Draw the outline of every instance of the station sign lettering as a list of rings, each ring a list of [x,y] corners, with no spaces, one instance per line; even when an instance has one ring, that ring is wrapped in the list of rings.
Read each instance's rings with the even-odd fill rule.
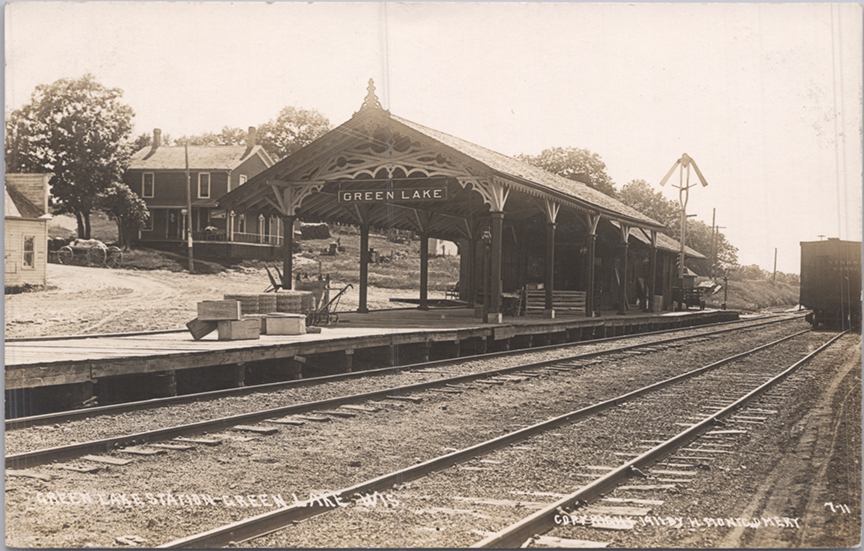
[[[361,190],[340,190],[338,193],[338,203],[375,203],[398,202],[443,201],[447,200],[447,187],[428,187],[426,188],[395,189]]]

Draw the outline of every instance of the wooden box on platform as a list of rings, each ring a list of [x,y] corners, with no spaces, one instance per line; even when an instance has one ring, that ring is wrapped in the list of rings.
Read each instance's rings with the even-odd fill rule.
[[[235,300],[219,300],[217,301],[207,301],[199,302],[197,306],[198,312],[197,319],[201,321],[214,321],[237,320],[241,319],[241,306],[239,301]]]
[[[264,332],[268,335],[301,335],[306,333],[305,315],[277,313],[267,315],[264,319],[266,328]]]
[[[194,340],[199,340],[217,329],[218,322],[214,321],[204,321],[197,318],[185,324],[192,335]]]
[[[241,320],[223,321],[218,322],[218,340],[243,340],[256,339],[260,338],[261,327],[261,323],[259,319],[245,319]]]
[[[251,314],[249,315],[244,315],[243,318],[244,320],[249,319],[254,319],[259,321],[260,327],[260,334],[265,334],[266,327],[265,322],[267,314]]]

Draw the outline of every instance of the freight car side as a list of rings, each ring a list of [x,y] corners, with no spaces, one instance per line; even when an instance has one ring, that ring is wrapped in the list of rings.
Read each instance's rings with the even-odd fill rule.
[[[800,305],[814,310],[807,318],[814,328],[823,325],[832,328],[847,328],[860,322],[862,309],[862,271],[862,243],[833,238],[823,241],[801,243]]]

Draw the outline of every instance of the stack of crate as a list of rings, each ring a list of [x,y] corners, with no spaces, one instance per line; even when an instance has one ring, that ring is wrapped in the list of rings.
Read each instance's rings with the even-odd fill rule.
[[[235,294],[227,295],[227,294],[223,296],[225,300],[234,300],[239,302],[241,306],[241,315],[254,314],[259,314],[259,294]]]
[[[206,301],[198,303],[198,317],[187,325],[196,341],[215,329],[218,330],[218,340],[243,340],[260,338],[261,328],[261,321],[257,319],[242,319],[241,301],[229,299],[218,301]]]
[[[258,295],[258,314],[266,314],[278,311],[277,310],[277,295],[274,293],[267,293]]]
[[[301,298],[298,292],[294,291],[281,291],[276,294],[277,300],[277,312],[290,313],[300,313],[301,307]]]

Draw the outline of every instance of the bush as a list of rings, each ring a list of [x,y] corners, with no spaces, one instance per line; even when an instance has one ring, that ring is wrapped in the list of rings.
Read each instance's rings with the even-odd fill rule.
[[[318,239],[330,239],[330,231],[328,225],[324,223],[301,223],[300,232],[301,230],[301,236],[303,240]]]

